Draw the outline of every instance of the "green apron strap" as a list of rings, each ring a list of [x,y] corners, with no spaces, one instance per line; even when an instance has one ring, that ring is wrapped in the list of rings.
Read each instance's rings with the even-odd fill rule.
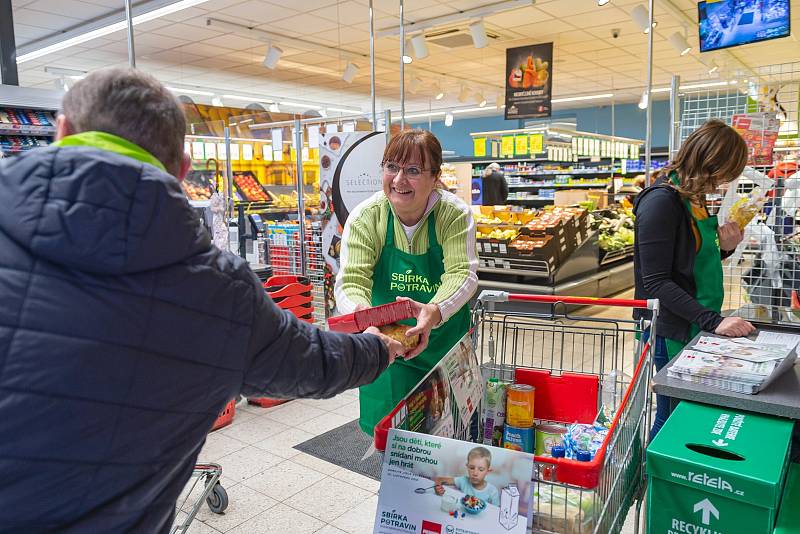
[[[387,231],[385,243],[385,247],[395,248],[395,238],[393,222],[394,220],[392,209],[390,208],[388,212],[387,225]]]

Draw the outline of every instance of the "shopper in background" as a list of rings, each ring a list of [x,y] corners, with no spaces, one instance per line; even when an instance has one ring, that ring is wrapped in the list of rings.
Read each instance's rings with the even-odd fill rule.
[[[654,185],[644,190],[636,197],[634,206],[636,238],[634,248],[635,299],[659,299],[661,306],[656,326],[655,365],[658,370],[681,351],[685,344],[702,330],[731,337],[744,336],[754,331],[753,325],[738,317],[722,317],[720,313],[724,297],[721,261],[732,253],[744,237],[735,222],[719,225],[716,216],[710,216],[706,207],[705,195],[713,192],[741,175],[747,161],[747,148],[739,133],[721,121],[712,119],[694,131],[684,142],[674,160],[659,173]],[[670,399],[660,394],[657,398],[657,411],[651,437],[656,434],[670,414]],[[635,310],[634,317],[641,318],[648,310]]]
[[[509,188],[503,172],[502,173],[499,163],[493,162],[486,167],[482,174],[482,205],[486,206],[505,205],[507,201]]]
[[[228,401],[240,394],[276,397],[326,397],[373,381],[402,350],[397,342],[374,335],[344,335],[319,331],[275,307],[244,260],[215,248],[186,199],[178,182],[191,167],[184,151],[185,118],[178,102],[157,80],[136,70],[112,69],[95,72],[73,86],[65,96],[54,145],[0,162],[0,354],[0,504],[0,531],[25,532],[169,532],[177,498],[189,478],[208,431]]]
[[[386,146],[381,164],[383,171],[383,190],[358,205],[350,215],[344,227],[341,254],[341,268],[336,278],[335,293],[338,312],[344,314],[365,307],[390,303],[401,297],[411,299],[416,315],[416,324],[407,335],[421,335],[420,344],[409,355],[417,357],[410,361],[397,361],[374,382],[360,390],[360,427],[372,436],[375,424],[385,417],[466,333],[471,325],[468,304],[477,287],[477,253],[474,221],[470,208],[457,197],[439,186],[442,161],[441,144],[429,131],[413,130],[396,135]]]

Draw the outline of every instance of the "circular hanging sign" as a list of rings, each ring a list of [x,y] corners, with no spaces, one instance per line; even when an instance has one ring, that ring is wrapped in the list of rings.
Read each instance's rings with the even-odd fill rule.
[[[381,132],[372,132],[354,141],[341,157],[336,167],[332,182],[334,211],[340,224],[344,225],[350,212],[360,203],[382,189],[382,174],[380,165],[385,145],[385,134]],[[328,140],[329,144],[348,143],[347,134],[340,133]]]

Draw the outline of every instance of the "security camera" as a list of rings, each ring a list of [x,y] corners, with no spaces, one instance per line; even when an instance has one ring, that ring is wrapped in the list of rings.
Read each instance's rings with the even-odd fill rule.
[[[611,30],[611,32],[612,38],[617,39],[620,35],[621,31],[619,28],[615,28]]]

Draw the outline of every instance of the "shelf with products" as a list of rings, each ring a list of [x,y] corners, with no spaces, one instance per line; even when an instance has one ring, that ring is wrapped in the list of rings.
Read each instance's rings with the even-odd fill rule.
[[[56,131],[56,123],[54,111],[23,107],[0,105],[0,157],[7,157],[19,154],[35,148],[47,146],[51,143]]]

